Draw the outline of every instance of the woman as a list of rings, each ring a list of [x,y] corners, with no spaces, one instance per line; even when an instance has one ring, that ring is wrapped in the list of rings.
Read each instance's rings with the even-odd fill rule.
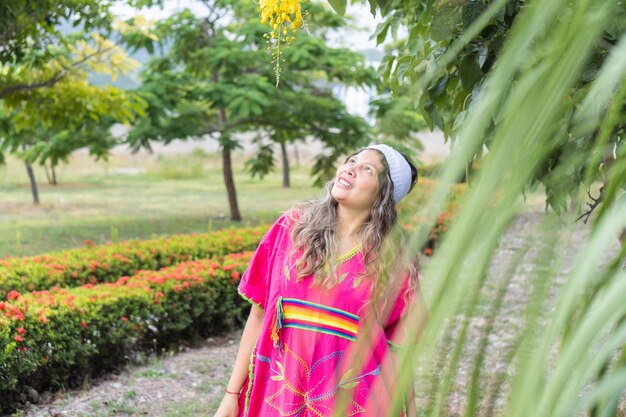
[[[398,323],[417,287],[417,272],[413,264],[399,272],[398,265],[385,265],[392,239],[385,240],[396,221],[396,204],[412,189],[417,177],[417,170],[406,157],[387,145],[376,145],[364,149],[347,158],[337,171],[335,178],[327,184],[326,193],[321,199],[300,205],[278,219],[262,240],[239,286],[239,293],[253,304],[244,330],[232,374],[215,417],[306,416],[356,415],[377,417],[385,415],[396,392],[393,382],[395,360],[389,348],[401,340],[403,332]],[[406,415],[415,416],[415,402],[409,400]]]

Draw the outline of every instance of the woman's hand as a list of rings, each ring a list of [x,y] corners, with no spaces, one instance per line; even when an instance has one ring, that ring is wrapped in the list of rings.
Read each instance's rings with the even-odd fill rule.
[[[253,305],[246,323],[239,346],[236,359],[230,379],[226,386],[230,388],[230,393],[226,392],[214,417],[238,417],[239,413],[239,395],[246,395],[237,393],[240,391],[233,387],[243,387],[248,376],[250,361],[254,346],[259,337],[264,318],[264,311],[256,305]]]
[[[238,396],[231,394],[226,393],[223,398],[218,409],[213,417],[238,417],[239,413]]]

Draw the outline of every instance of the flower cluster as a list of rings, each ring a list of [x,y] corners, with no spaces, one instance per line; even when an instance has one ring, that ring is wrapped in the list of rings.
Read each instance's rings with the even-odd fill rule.
[[[437,185],[436,181],[425,178],[421,178],[416,186],[416,189],[403,201],[399,207],[399,214],[403,228],[410,232],[414,232],[419,228],[429,224],[427,213],[427,202],[430,198]],[[428,231],[428,237],[422,245],[421,252],[425,255],[430,256],[436,248],[458,212],[459,203],[465,192],[466,188],[466,184],[456,184],[453,189],[452,193],[445,210],[438,215],[435,224]]]
[[[261,20],[261,24],[269,24],[271,31],[263,36],[271,43],[275,46],[272,56],[277,87],[280,83],[281,71],[281,63],[283,60],[283,50],[281,50],[281,44],[290,45],[295,40],[295,36],[299,28],[303,27],[303,19],[301,5],[301,0],[260,0]]]
[[[268,36],[280,42],[283,41],[290,43],[294,38],[294,36],[303,23],[301,4],[300,0],[260,0],[261,16],[261,24],[269,24],[271,31]]]

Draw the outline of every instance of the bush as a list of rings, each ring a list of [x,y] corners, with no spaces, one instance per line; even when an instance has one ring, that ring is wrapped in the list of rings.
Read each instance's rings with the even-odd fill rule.
[[[148,240],[135,240],[119,243],[68,250],[47,255],[0,260],[0,301],[6,299],[12,290],[19,293],[49,289],[56,286],[61,288],[115,281],[121,276],[133,275],[140,270],[154,270],[191,260],[208,258],[241,251],[254,249],[269,226],[258,226],[253,228],[228,229],[202,234],[180,235]]]
[[[251,259],[252,252],[228,255],[218,262],[214,260],[191,261],[157,271],[142,271],[132,277],[121,277],[115,283],[89,284],[71,289],[55,288],[14,297],[9,301],[0,304],[0,412],[7,412],[26,399],[26,394],[30,388],[40,391],[57,389],[61,386],[80,386],[85,379],[110,371],[127,362],[130,353],[144,350],[160,352],[162,348],[178,346],[182,339],[191,344],[198,337],[204,337],[226,329],[231,329],[242,323],[249,304],[237,294],[236,285]]]
[[[398,208],[399,213],[404,229],[410,232],[427,233],[427,237],[420,250],[426,255],[431,255],[437,246],[442,237],[457,214],[461,200],[467,188],[467,184],[458,184],[454,185],[453,190],[445,210],[439,214],[434,225],[430,230],[426,230],[428,220],[426,211],[428,207],[428,202],[437,184],[436,180],[424,178],[420,178],[413,191],[400,204]]]

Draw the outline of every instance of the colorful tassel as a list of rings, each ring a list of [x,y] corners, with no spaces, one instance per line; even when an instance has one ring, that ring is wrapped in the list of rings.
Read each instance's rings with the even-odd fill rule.
[[[273,346],[280,351],[282,348],[282,342],[280,339],[280,331],[283,327],[283,314],[282,297],[279,297],[277,301],[275,312],[275,316],[271,328],[271,337],[273,342]]]

